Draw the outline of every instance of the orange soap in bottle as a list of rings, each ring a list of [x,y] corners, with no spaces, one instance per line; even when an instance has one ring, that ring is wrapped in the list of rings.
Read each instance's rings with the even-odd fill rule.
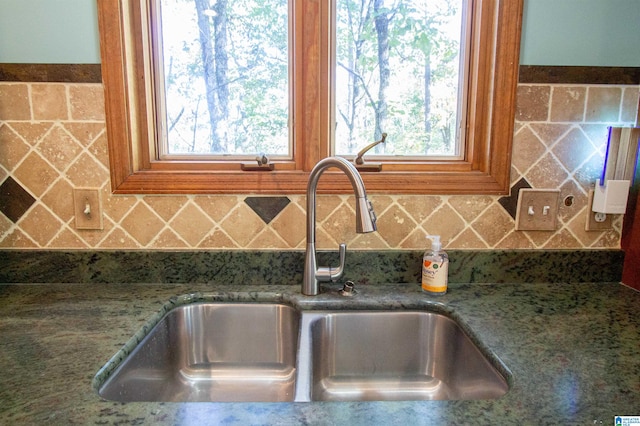
[[[422,290],[430,294],[441,295],[447,293],[448,281],[448,269],[449,261],[447,253],[442,250],[442,245],[440,241],[440,236],[436,235],[427,235],[426,238],[431,240],[431,249],[424,252],[422,267]]]

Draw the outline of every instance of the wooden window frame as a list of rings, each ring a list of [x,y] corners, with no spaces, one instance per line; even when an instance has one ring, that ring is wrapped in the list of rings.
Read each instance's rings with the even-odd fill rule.
[[[329,155],[331,90],[329,82],[332,75],[330,67],[330,28],[331,2],[322,0],[295,0],[292,8],[295,15],[292,83],[294,87],[293,124],[294,151],[293,160],[276,162],[274,171],[241,171],[239,164],[210,161],[156,161],[152,141],[156,139],[153,81],[148,49],[152,41],[151,32],[144,31],[143,18],[148,11],[147,0],[110,0],[98,2],[100,37],[112,191],[121,194],[305,193],[309,173],[317,161]],[[472,7],[471,62],[467,106],[465,154],[463,160],[385,163],[382,172],[362,172],[368,192],[379,193],[430,194],[507,194],[509,190],[512,146],[518,73],[523,0],[475,0]],[[350,191],[350,183],[338,173],[321,181],[322,191],[342,193]]]

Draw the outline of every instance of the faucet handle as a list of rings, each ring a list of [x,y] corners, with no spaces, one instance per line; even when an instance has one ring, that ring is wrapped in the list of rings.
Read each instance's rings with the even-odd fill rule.
[[[319,281],[327,282],[328,281],[336,281],[341,278],[344,272],[344,268],[346,256],[346,244],[342,242],[339,246],[339,253],[340,263],[338,267],[318,267],[314,277]]]
[[[346,257],[346,244],[342,242],[339,246],[339,266],[336,268],[332,268],[331,279],[333,281],[340,279],[344,272],[345,261]]]

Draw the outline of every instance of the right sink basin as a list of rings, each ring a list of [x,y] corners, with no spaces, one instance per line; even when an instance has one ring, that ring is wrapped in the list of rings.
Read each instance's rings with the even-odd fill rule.
[[[493,399],[504,395],[509,389],[507,380],[454,320],[442,314],[420,311],[337,311],[316,314],[308,323],[310,328],[310,399],[317,401],[415,400]]]

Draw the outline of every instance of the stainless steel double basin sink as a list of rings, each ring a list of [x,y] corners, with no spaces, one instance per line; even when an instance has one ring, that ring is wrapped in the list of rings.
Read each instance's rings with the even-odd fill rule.
[[[128,355],[118,362],[97,390],[103,398],[118,401],[201,401],[224,402],[228,401],[271,402],[492,399],[504,395],[510,388],[500,360],[479,347],[465,330],[453,319],[445,314],[418,310],[395,310],[305,311],[280,303],[207,303],[181,305],[168,312]]]

